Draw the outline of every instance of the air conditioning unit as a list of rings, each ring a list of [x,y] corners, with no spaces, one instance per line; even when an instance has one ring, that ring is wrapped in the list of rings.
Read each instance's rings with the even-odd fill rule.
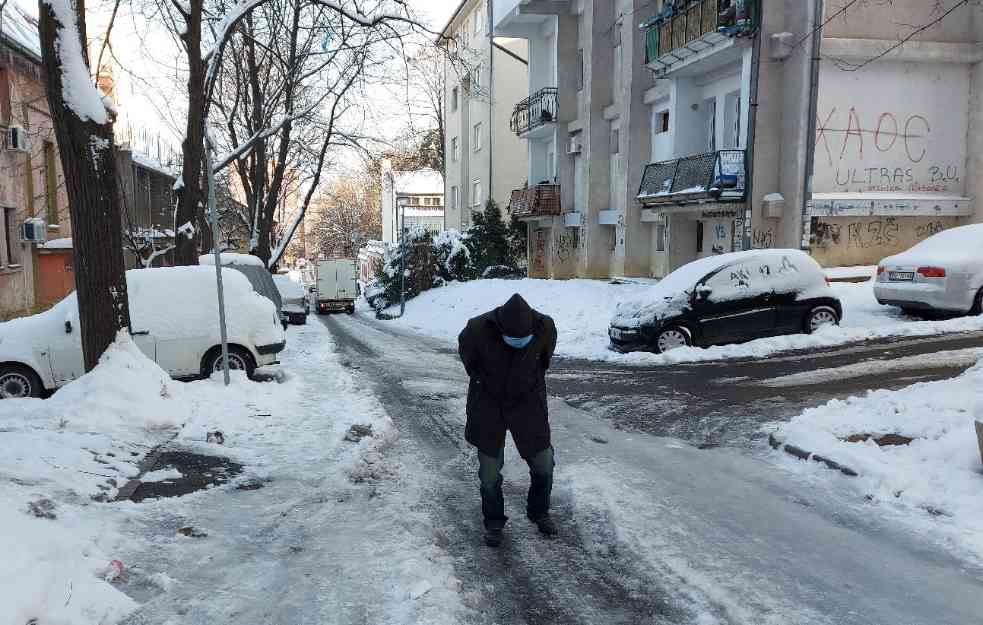
[[[6,131],[6,149],[10,151],[28,152],[30,148],[28,135],[25,129],[19,126],[10,126]]]
[[[20,227],[20,238],[22,242],[41,244],[45,243],[46,239],[45,228],[45,223],[42,219],[36,218],[32,218],[25,221]]]
[[[568,148],[568,154],[572,155],[581,153],[583,149],[583,144],[579,141],[579,137],[575,136],[570,138],[570,142]]]

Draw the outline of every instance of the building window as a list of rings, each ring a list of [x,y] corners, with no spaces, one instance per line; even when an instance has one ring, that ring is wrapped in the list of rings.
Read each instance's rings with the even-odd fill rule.
[[[56,161],[54,143],[50,141],[45,141],[43,148],[46,205],[46,220],[48,224],[59,224],[60,220],[59,218],[57,198],[57,180]]]
[[[578,50],[578,91],[583,91],[585,84],[585,68],[584,51],[582,48]]]
[[[456,186],[452,186],[450,198],[451,208],[455,210],[459,208],[459,188]]]
[[[457,162],[459,159],[459,141],[457,137],[451,138],[451,158],[453,162]]]
[[[481,87],[481,78],[482,68],[480,64],[474,68],[470,75],[471,81],[471,92],[476,93],[480,91]]]
[[[656,252],[666,252],[666,224],[656,224]]]
[[[482,123],[480,122],[475,124],[473,130],[473,148],[474,152],[479,152],[482,148]]]
[[[3,219],[4,233],[6,244],[3,259],[7,266],[15,266],[17,263],[16,234],[16,208],[6,206],[3,210]]]
[[[451,92],[451,111],[457,111],[458,107],[459,89],[455,86]]]
[[[610,154],[620,154],[620,128],[613,128],[611,132],[610,141]]]
[[[480,179],[477,179],[472,182],[472,207],[476,208],[480,208],[482,205],[482,184]]]
[[[654,134],[661,134],[669,131],[669,123],[670,115],[668,109],[663,111],[659,111],[654,114],[654,121],[653,126],[655,130]]]

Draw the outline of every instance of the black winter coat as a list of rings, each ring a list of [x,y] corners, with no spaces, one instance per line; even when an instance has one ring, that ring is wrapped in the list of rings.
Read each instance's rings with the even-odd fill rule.
[[[525,349],[517,350],[503,342],[503,333],[497,318],[497,309],[469,321],[459,337],[459,353],[470,378],[467,406],[466,440],[486,455],[494,456],[504,447],[506,431],[510,431],[521,456],[526,459],[551,446],[545,375],[550,366],[557,340],[556,326],[551,318],[534,311],[534,339]]]

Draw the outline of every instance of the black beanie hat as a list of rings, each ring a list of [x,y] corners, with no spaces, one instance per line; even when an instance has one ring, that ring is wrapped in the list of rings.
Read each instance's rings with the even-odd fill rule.
[[[497,315],[500,328],[505,336],[514,337],[525,337],[531,335],[534,329],[534,319],[533,310],[520,295],[514,294],[498,311]]]

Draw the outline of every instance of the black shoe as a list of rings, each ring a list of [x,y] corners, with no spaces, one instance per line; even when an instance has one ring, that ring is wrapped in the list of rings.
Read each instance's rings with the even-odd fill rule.
[[[541,533],[546,536],[556,536],[558,533],[558,529],[554,521],[548,513],[535,517],[529,517],[532,522],[536,524],[540,532]]]
[[[501,546],[503,539],[503,530],[499,528],[486,528],[484,539],[487,546],[495,548]]]

